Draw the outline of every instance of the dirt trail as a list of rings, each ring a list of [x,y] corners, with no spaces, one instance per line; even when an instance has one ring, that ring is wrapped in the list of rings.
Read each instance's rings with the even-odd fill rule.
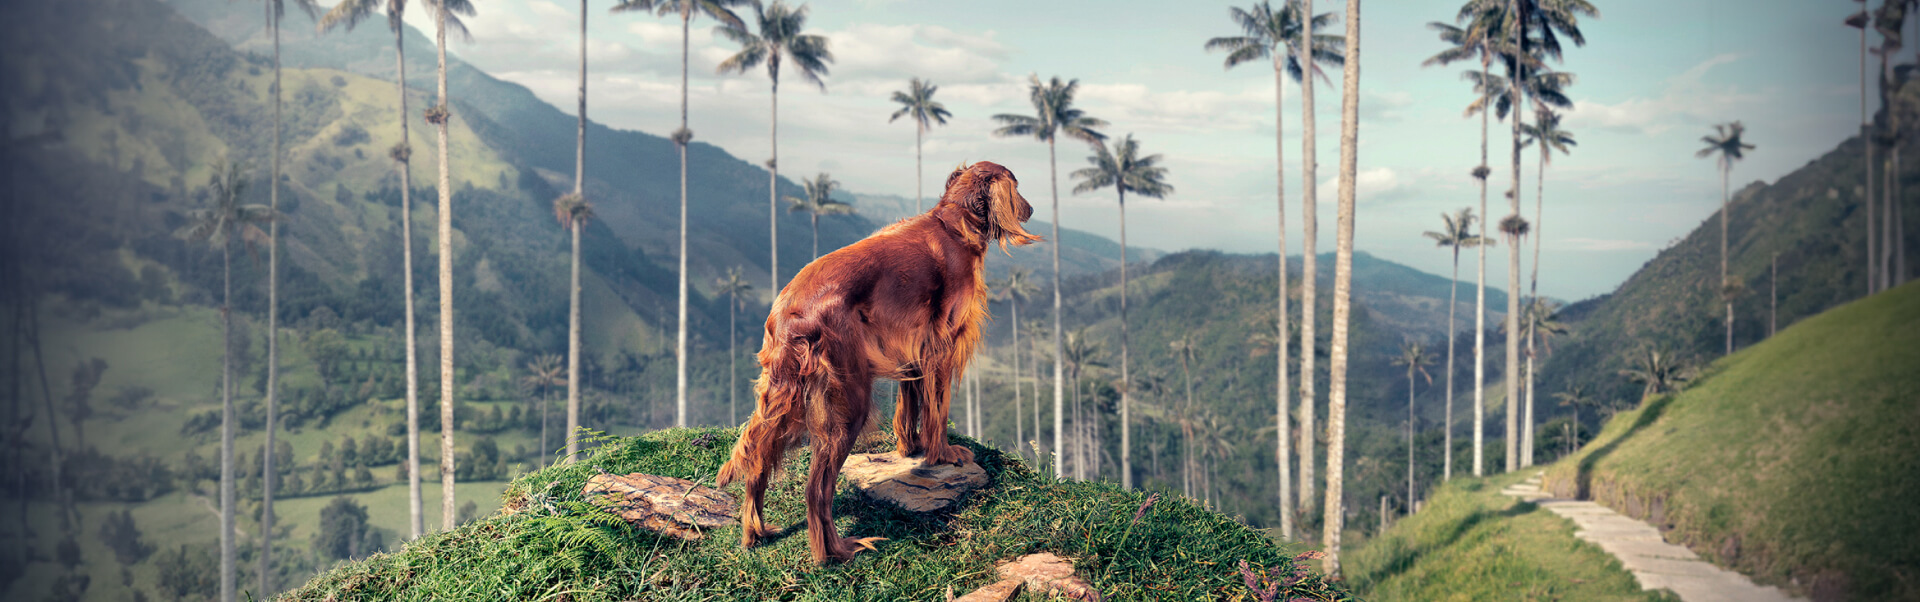
[[[1622,515],[1596,502],[1555,498],[1541,491],[1541,473],[1536,473],[1527,480],[1504,489],[1503,494],[1534,503],[1574,522],[1577,527],[1575,537],[1594,543],[1617,558],[1645,589],[1670,589],[1686,602],[1786,602],[1804,600],[1789,596],[1777,588],[1757,585],[1744,575],[1723,569],[1702,560],[1688,548],[1665,542],[1657,529],[1648,524]]]

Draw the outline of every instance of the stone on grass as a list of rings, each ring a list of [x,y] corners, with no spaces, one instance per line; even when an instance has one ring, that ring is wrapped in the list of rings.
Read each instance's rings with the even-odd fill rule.
[[[908,511],[923,512],[939,510],[953,505],[966,493],[988,483],[988,476],[982,467],[972,461],[962,465],[925,466],[922,458],[904,458],[892,453],[849,455],[841,472],[853,486],[869,497],[890,502]]]
[[[981,588],[958,598],[952,599],[952,602],[1006,602],[1014,597],[1020,590],[1024,582],[1017,579],[1006,579]]]
[[[600,474],[589,479],[583,491],[586,497],[638,527],[686,540],[698,540],[704,537],[703,529],[738,524],[738,505],[732,496],[720,490],[678,478],[634,473],[627,475]]]
[[[1051,553],[1038,553],[1029,555],[998,565],[998,574],[1005,580],[1022,582],[1030,591],[1049,596],[1060,596],[1094,602],[1102,601],[1104,597],[1087,582],[1074,574],[1074,567],[1070,560]]]

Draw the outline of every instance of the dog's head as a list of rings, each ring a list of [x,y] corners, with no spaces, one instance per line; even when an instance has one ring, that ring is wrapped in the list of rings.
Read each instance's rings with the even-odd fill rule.
[[[1024,230],[1021,224],[1032,216],[1032,207],[1018,191],[1018,183],[1013,173],[1000,165],[985,160],[956,168],[949,177],[940,202],[953,204],[965,210],[980,223],[987,241],[998,241],[1004,253],[1009,242],[1015,245],[1025,245],[1042,239]]]

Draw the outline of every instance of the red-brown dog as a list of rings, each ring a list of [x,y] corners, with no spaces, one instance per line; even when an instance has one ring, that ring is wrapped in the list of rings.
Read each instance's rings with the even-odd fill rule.
[[[757,357],[763,371],[755,385],[757,406],[717,480],[721,486],[743,479],[747,494],[742,508],[743,546],[750,547],[774,532],[763,523],[761,509],[768,479],[788,449],[806,438],[813,452],[805,495],[810,546],[816,561],[846,560],[879,538],[840,538],[833,521],[832,504],[838,474],[856,438],[868,427],[872,381],[881,377],[901,382],[894,424],[900,456],[922,456],[930,464],[963,464],[973,460],[970,450],[946,443],[950,386],[959,379],[975,350],[989,306],[983,266],[989,243],[1024,245],[1041,239],[1021,228],[1033,210],[1017,189],[1017,180],[1006,167],[983,161],[956,170],[948,179],[944,194],[932,210],[884,228],[863,240],[819,258],[801,270],[776,298],[766,324],[766,341]]]

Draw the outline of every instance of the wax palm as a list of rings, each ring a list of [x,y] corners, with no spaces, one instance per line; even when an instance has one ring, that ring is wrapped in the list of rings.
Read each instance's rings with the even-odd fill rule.
[[[1018,308],[1021,302],[1029,298],[1039,290],[1033,279],[1032,271],[1023,267],[1015,266],[1010,269],[1007,277],[994,283],[993,287],[998,297],[1008,301],[1011,314],[1010,327],[1012,338],[1013,372],[1012,385],[1014,396],[1014,412],[1016,419],[1016,452],[1020,441],[1025,440],[1021,420],[1022,414],[1020,378],[1020,357]],[[1038,427],[1036,411],[1036,421],[1034,425],[1037,433]]]
[[[1534,344],[1537,339],[1547,353],[1551,353],[1552,337],[1570,332],[1565,325],[1554,318],[1558,307],[1553,303],[1533,296],[1522,309],[1521,326],[1529,340],[1526,353],[1525,376],[1525,396],[1521,434],[1521,466],[1530,466],[1533,455],[1535,391],[1535,372],[1536,356]]]
[[[1329,369],[1327,488],[1324,507],[1322,544],[1327,552],[1324,561],[1325,573],[1333,577],[1340,574],[1341,535],[1345,518],[1344,494],[1349,326],[1351,316],[1352,268],[1358,169],[1359,87],[1360,0],[1347,0],[1346,55],[1351,58],[1343,67],[1340,146],[1339,150],[1336,227],[1336,248]]]
[[[1410,509],[1415,496],[1414,465],[1414,425],[1416,420],[1415,409],[1415,375],[1423,377],[1430,385],[1433,380],[1425,368],[1433,363],[1434,357],[1422,342],[1410,340],[1403,344],[1400,354],[1393,359],[1393,365],[1406,367],[1409,385],[1407,434],[1408,442],[1408,465],[1407,498]]]
[[[823,172],[811,179],[803,179],[806,198],[787,197],[790,212],[805,212],[809,214],[813,237],[813,257],[818,259],[818,217],[822,215],[850,214],[855,211],[851,204],[831,199],[831,192],[839,187],[839,183]]]
[[[592,204],[579,192],[580,188],[576,182],[575,192],[559,197],[553,201],[554,216],[561,226],[570,233],[571,244],[569,296],[570,300],[569,345],[566,369],[568,373],[578,373],[581,342],[580,229],[595,216]],[[569,462],[579,452],[577,439],[573,436],[579,426],[580,398],[578,379],[567,382],[566,427],[566,452],[564,458]]]
[[[1090,444],[1087,438],[1080,397],[1082,372],[1091,367],[1107,367],[1100,358],[1104,355],[1104,346],[1090,338],[1085,327],[1067,334],[1062,355],[1069,377],[1074,384],[1074,426],[1077,437],[1074,457],[1076,478],[1085,481]]]
[[[234,406],[232,398],[231,261],[233,242],[242,242],[250,252],[257,244],[271,244],[270,236],[258,228],[259,224],[277,221],[279,212],[265,205],[240,203],[249,182],[238,163],[227,163],[218,169],[209,181],[210,207],[190,211],[187,215],[188,225],[176,231],[175,236],[192,241],[204,241],[221,251],[223,265],[223,291],[221,313],[223,345],[220,502],[220,575],[222,592],[230,600],[235,586],[235,566],[234,431]]]
[[[1185,402],[1177,414],[1184,418],[1192,415],[1193,409],[1191,366],[1197,344],[1191,333],[1185,333],[1169,342],[1169,347],[1180,360],[1185,386]],[[1189,497],[1194,497],[1196,484],[1193,478],[1194,463],[1193,458],[1195,448],[1194,433],[1190,423],[1181,422],[1184,446],[1183,492]]]
[[[453,327],[452,190],[450,155],[450,98],[448,92],[448,69],[446,57],[446,35],[454,14],[472,16],[475,10],[469,0],[428,0],[428,5],[435,9],[435,36],[437,55],[437,104],[425,112],[426,119],[436,127],[438,158],[438,180],[437,231],[439,296],[440,388],[440,473],[442,488],[442,530],[453,530],[457,518],[454,435],[456,429],[454,414],[456,382]]]
[[[1536,110],[1534,124],[1522,124],[1522,132],[1525,137],[1524,145],[1536,145],[1540,150],[1540,163],[1537,171],[1536,216],[1531,225],[1533,231],[1534,245],[1529,288],[1530,303],[1539,303],[1537,288],[1541,248],[1544,238],[1542,232],[1545,171],[1551,164],[1552,151],[1558,150],[1562,155],[1570,153],[1570,147],[1577,145],[1573,133],[1560,127],[1561,116],[1542,105]],[[1521,457],[1524,465],[1531,465],[1534,438],[1532,417],[1534,400],[1533,366],[1537,341],[1536,331],[1530,327],[1527,333],[1527,346],[1526,353],[1528,364],[1526,427],[1523,444],[1526,448]]]
[[[553,354],[543,354],[526,363],[528,374],[521,379],[522,386],[530,393],[540,399],[541,429],[540,445],[538,452],[543,467],[545,459],[551,451],[548,445],[548,404],[553,388],[569,385],[571,381],[560,357]]]
[[[1619,375],[1631,381],[1643,385],[1642,402],[1655,395],[1676,391],[1685,383],[1693,378],[1697,373],[1695,369],[1681,360],[1674,351],[1666,347],[1643,344],[1634,367],[1618,371]]]
[[[1081,181],[1072,191],[1077,194],[1110,187],[1116,190],[1120,218],[1121,270],[1120,316],[1121,320],[1121,383],[1130,383],[1127,308],[1126,236],[1124,200],[1128,191],[1146,198],[1162,198],[1173,191],[1173,187],[1164,181],[1166,169],[1158,165],[1162,157],[1158,154],[1141,156],[1138,144],[1129,133],[1114,144],[1111,151],[1104,142],[1094,142],[1095,154],[1088,159],[1093,166],[1074,171],[1071,176]],[[1127,490],[1132,488],[1130,434],[1130,411],[1127,391],[1124,385],[1121,389],[1122,484]]]
[[[1756,148],[1743,140],[1745,128],[1742,122],[1736,120],[1730,123],[1716,124],[1714,134],[1701,137],[1707,146],[1696,153],[1697,158],[1717,157],[1717,165],[1722,177],[1723,189],[1722,210],[1720,214],[1721,235],[1720,272],[1723,289],[1728,283],[1728,221],[1730,206],[1729,176],[1734,163],[1744,158],[1745,151]],[[1730,298],[1726,300],[1726,355],[1733,352],[1733,319],[1732,302]]]
[[[1488,242],[1485,238],[1473,233],[1472,227],[1476,218],[1470,207],[1464,207],[1452,214],[1442,213],[1443,227],[1441,231],[1427,231],[1422,235],[1434,241],[1438,247],[1451,249],[1453,263],[1453,274],[1450,284],[1446,378],[1443,480],[1450,480],[1452,461],[1452,421],[1455,336],[1458,328],[1455,318],[1457,299],[1459,257],[1461,249],[1479,247]],[[1474,428],[1477,434],[1482,427],[1483,413],[1481,408],[1476,407]]]
[[[399,141],[389,151],[400,177],[402,254],[403,295],[405,335],[408,456],[406,460],[408,477],[410,538],[416,539],[424,534],[424,515],[420,480],[418,410],[418,375],[414,299],[411,204],[411,152],[407,103],[404,16],[407,0],[344,0],[320,18],[317,27],[322,33],[343,25],[350,30],[384,5],[389,29],[394,33],[397,73],[395,84],[399,107],[397,120],[400,130]],[[446,15],[447,25],[465,36],[466,28],[455,15]],[[470,13],[471,7],[462,3]]]
[[[726,276],[717,280],[715,294],[728,296],[729,300],[729,361],[730,369],[728,383],[729,409],[729,424],[738,424],[736,393],[740,382],[737,372],[737,361],[738,357],[736,345],[737,333],[736,317],[742,307],[743,299],[753,294],[753,287],[743,278],[743,270],[739,265],[728,269]]]
[[[908,91],[895,91],[890,99],[902,106],[890,116],[889,123],[908,116],[916,127],[916,213],[922,210],[923,187],[922,148],[923,137],[934,124],[945,125],[951,114],[940,102],[933,100],[933,96],[937,90],[939,87],[916,77],[911,80]]]
[[[1870,135],[1871,124],[1867,107],[1867,85],[1866,58],[1869,52],[1867,44],[1867,29],[1871,20],[1869,12],[1864,9],[1865,0],[1854,0],[1862,3],[1863,9],[1844,20],[1842,24],[1860,30],[1860,102],[1861,114],[1860,135],[1865,156],[1862,189],[1862,206],[1865,215],[1866,239],[1866,291],[1869,295],[1878,290],[1875,217],[1876,210],[1873,191],[1874,153],[1874,143]]]
[[[1199,455],[1205,465],[1202,471],[1203,485],[1203,497],[1211,507],[1213,503],[1213,494],[1215,489],[1212,482],[1215,460],[1222,460],[1232,457],[1235,453],[1234,444],[1238,442],[1234,436],[1236,429],[1230,421],[1213,411],[1202,409],[1194,421],[1199,438],[1197,444]]]
[[[1056,75],[1044,83],[1033,73],[1029,83],[1029,99],[1035,110],[1035,115],[997,114],[992,119],[1001,125],[992,132],[999,137],[1031,137],[1048,145],[1052,204],[1052,250],[1054,303],[1052,340],[1054,363],[1054,437],[1058,445],[1064,425],[1064,387],[1061,351],[1064,344],[1060,320],[1063,309],[1059,241],[1060,234],[1056,143],[1059,136],[1090,143],[1106,138],[1096,129],[1106,126],[1107,122],[1087,115],[1072,104],[1078,89],[1077,79],[1064,82]],[[1056,462],[1055,477],[1064,477],[1064,466]]]
[[[1488,216],[1487,205],[1489,120],[1487,111],[1476,109],[1488,105],[1495,90],[1486,84],[1496,77],[1490,73],[1490,65],[1496,54],[1494,32],[1477,21],[1467,28],[1433,21],[1428,27],[1437,31],[1441,41],[1451,45],[1423,62],[1422,66],[1443,66],[1458,61],[1479,58],[1480,70],[1463,73],[1469,81],[1475,81],[1476,100],[1468,107],[1468,116],[1477,111],[1481,116],[1480,162],[1471,170],[1471,175],[1478,185],[1480,195],[1479,216]],[[1473,475],[1484,475],[1484,434],[1486,274],[1486,248],[1493,242],[1483,235],[1478,237],[1477,254],[1474,361]]]
[[[723,30],[741,30],[745,24],[727,8],[744,4],[744,0],[620,0],[611,12],[652,12],[661,16],[678,15],[682,23],[682,63],[680,125],[671,135],[679,157],[680,210],[677,291],[676,378],[676,426],[686,427],[688,308],[689,290],[688,243],[688,146],[694,134],[688,125],[688,77],[690,22],[696,16],[704,15],[720,22]],[[776,178],[770,180],[770,224],[773,218],[773,185]],[[583,63],[581,114],[585,112]],[[777,264],[770,267],[777,283]]]
[[[745,24],[725,24],[715,29],[720,35],[738,44],[742,48],[717,66],[720,73],[743,73],[764,63],[771,82],[770,134],[772,154],[767,163],[770,177],[769,184],[770,248],[772,252],[770,267],[771,292],[777,295],[779,291],[777,240],[777,100],[781,63],[790,60],[802,79],[825,89],[821,76],[829,74],[828,64],[834,60],[825,36],[801,33],[809,14],[808,5],[790,7],[780,0],[765,5],[755,0],[752,18],[756,31],[749,31]]]
[[[1597,399],[1588,395],[1582,387],[1576,385],[1565,391],[1554,394],[1560,406],[1569,407],[1572,411],[1572,429],[1574,433],[1570,440],[1568,454],[1572,453],[1578,446],[1578,434],[1580,427],[1580,408],[1585,407],[1593,407],[1599,403]]]

